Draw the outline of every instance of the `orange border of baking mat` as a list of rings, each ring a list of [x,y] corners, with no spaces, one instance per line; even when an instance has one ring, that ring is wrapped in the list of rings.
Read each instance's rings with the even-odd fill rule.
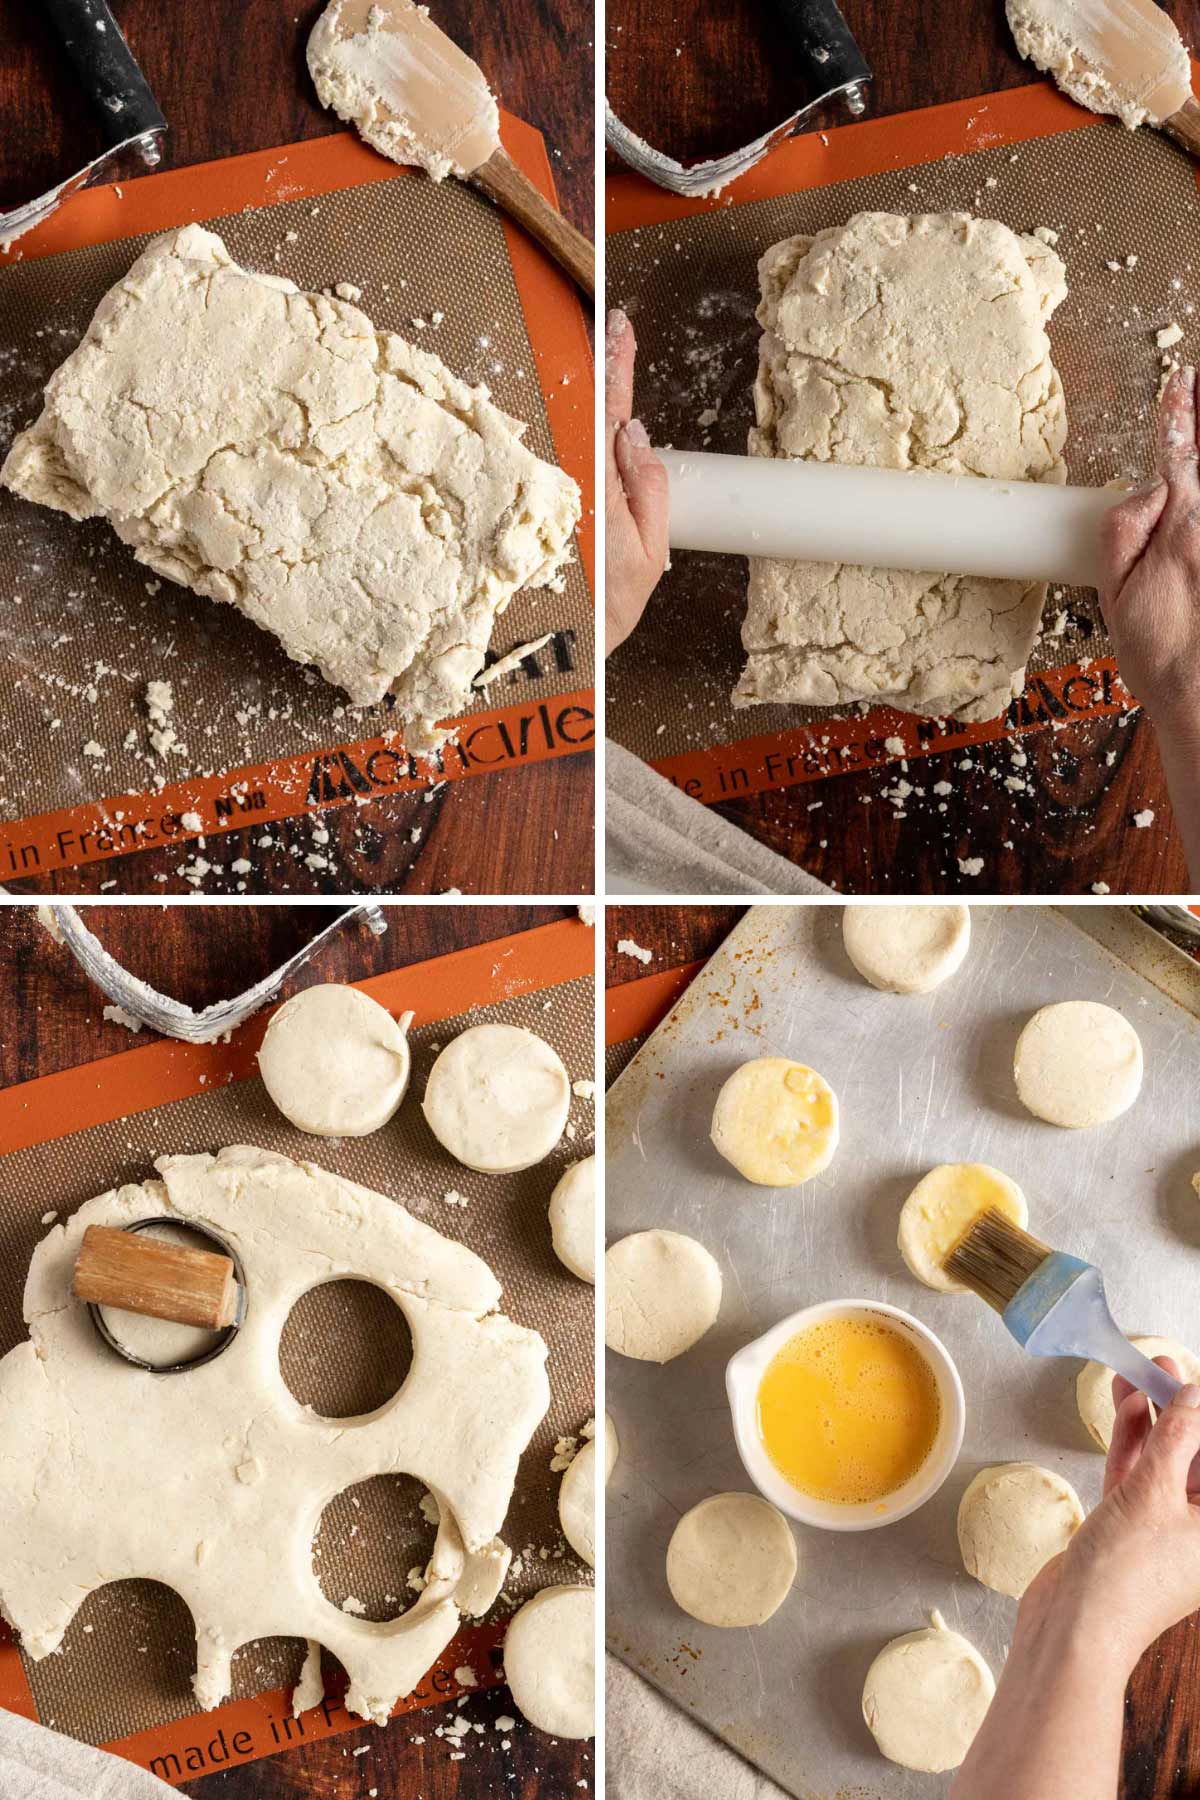
[[[705,965],[704,958],[608,988],[605,995],[605,1045],[610,1048],[647,1035],[660,1024]]]
[[[79,867],[115,855],[241,828],[248,820],[263,823],[387,793],[424,789],[434,780],[455,779],[554,759],[592,747],[595,733],[594,688],[465,716],[458,743],[450,742],[433,758],[411,758],[396,734],[275,760],[205,779],[168,783],[159,793],[105,798],[0,824],[0,881]],[[20,261],[347,188],[415,176],[412,169],[391,164],[348,132],[159,173],[80,193],[0,258],[0,264]],[[593,394],[593,364],[583,313],[572,281],[506,216],[502,221],[512,271],[558,461],[580,486],[583,507],[576,537],[590,589],[595,592],[595,503],[592,404],[580,405],[580,393]],[[543,139],[537,129],[502,111],[500,136],[509,155],[553,205],[558,200]],[[198,814],[199,829],[183,827],[184,812]]]
[[[695,201],[667,194],[633,174],[613,174],[606,180],[606,229],[610,234],[691,217],[735,205],[825,187],[895,169],[930,164],[951,156],[1078,131],[1112,128],[1111,122],[1083,110],[1045,81],[993,94],[807,133],[777,148],[722,195]],[[742,739],[651,761],[650,766],[703,803],[781,789],[830,776],[992,741],[1041,727],[1125,712],[1133,703],[1110,657],[1043,671],[1029,677],[1024,694],[997,720],[971,726],[878,708],[868,713]],[[899,755],[884,748],[887,739],[899,739],[905,748]]]
[[[225,1043],[197,1047],[165,1039],[0,1090],[0,1141],[7,1150],[23,1149],[209,1090],[213,1084],[246,1079],[255,1072],[255,1057],[273,1007],[250,1020]],[[594,930],[568,918],[353,983],[394,1013],[412,1009],[422,1023],[435,1023],[479,1005],[493,1005],[594,974]],[[344,1683],[327,1693],[321,1705],[292,1720],[290,1689],[278,1688],[103,1745],[107,1750],[177,1783],[263,1757],[295,1744],[361,1728],[366,1723],[341,1706]],[[497,1686],[502,1679],[493,1653],[506,1628],[503,1622],[463,1628],[413,1692],[399,1700],[392,1717],[472,1692],[454,1681],[455,1667],[471,1666],[479,1687]],[[37,1721],[37,1711],[13,1634],[0,1622],[0,1707]]]

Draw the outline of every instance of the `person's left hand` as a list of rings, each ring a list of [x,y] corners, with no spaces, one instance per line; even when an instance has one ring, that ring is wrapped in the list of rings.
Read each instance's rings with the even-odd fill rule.
[[[644,427],[632,414],[636,341],[632,325],[624,313],[615,310],[608,315],[605,344],[605,550],[606,654],[610,653],[632,632],[665,568],[668,555],[668,482],[665,467],[653,450]]]

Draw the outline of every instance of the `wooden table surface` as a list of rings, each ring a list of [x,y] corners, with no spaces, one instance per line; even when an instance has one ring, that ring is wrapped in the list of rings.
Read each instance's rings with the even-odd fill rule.
[[[1024,735],[1034,793],[1012,793],[979,773],[965,779],[954,770],[962,752],[921,758],[919,779],[927,788],[946,778],[953,783],[948,815],[921,806],[900,823],[880,792],[895,781],[894,768],[841,776],[820,783],[821,812],[807,811],[816,794],[809,785],[719,804],[721,814],[840,892],[979,892],[981,883],[957,874],[956,859],[984,855],[985,891],[1026,893],[1089,892],[1094,882],[1106,882],[1114,893],[1186,893],[1188,874],[1176,833],[1168,826],[1169,808],[1152,729],[1140,712],[1127,726],[1105,718]],[[607,91],[617,113],[636,133],[680,160],[721,155],[750,141],[794,113],[801,99],[789,57],[759,0],[722,0],[720,7],[691,9],[674,0],[609,0],[606,25]],[[1038,73],[1016,56],[1000,1],[963,0],[842,0],[842,11],[875,75],[867,91],[869,118],[922,108],[1029,83]],[[1200,45],[1200,0],[1168,0],[1167,8],[1189,45]],[[1132,828],[1132,814],[1148,808],[1156,814],[1152,829]],[[845,123],[846,112],[834,109],[816,123]]]
[[[463,1713],[486,1728],[465,1742],[466,1760],[450,1762],[452,1746],[433,1732],[450,1715],[429,1707],[398,1718],[382,1730],[369,1725],[184,1785],[181,1792],[209,1800],[364,1800],[375,1789],[379,1800],[564,1800],[591,1793],[592,1745],[551,1739],[520,1721],[513,1731],[494,1730],[494,1719],[516,1711],[504,1686],[468,1697]],[[118,960],[151,984],[198,1008],[233,995],[285,961],[336,917],[341,907],[174,906],[154,913],[149,931],[145,908],[107,907],[101,920],[93,909],[87,921]],[[66,952],[49,942],[31,907],[0,906],[0,1087],[130,1049],[128,1029],[102,1020],[102,997]],[[392,910],[389,931],[378,940],[362,926],[334,936],[307,967],[306,981],[353,981],[573,915],[569,907],[407,907]]]
[[[1198,1613],[1166,1633],[1141,1660],[1128,1687],[1120,1800],[1193,1800],[1200,1791],[1200,1617]],[[742,907],[623,905],[605,909],[606,987],[610,988],[711,956],[746,910]],[[630,939],[653,953],[649,965],[615,949],[621,939]],[[881,1792],[886,1792],[886,1779],[881,1777]]]
[[[253,845],[259,831],[229,832],[207,841],[205,892],[234,893],[239,879],[229,865],[249,857],[261,892],[304,895],[352,891],[436,894],[454,886],[471,893],[591,893],[593,757],[587,752],[514,772],[453,782],[427,807],[420,793],[332,809],[322,819],[331,836],[330,870],[313,870],[290,851],[294,842],[309,851],[315,814],[271,828],[279,846],[266,856]],[[113,8],[170,125],[165,167],[177,167],[325,135],[344,127],[317,103],[304,60],[304,44],[325,0],[187,0],[187,5],[123,0]],[[510,0],[502,7],[479,7],[466,0],[436,0],[436,19],[480,63],[506,107],[543,131],[563,211],[591,238],[594,227],[593,26],[587,0]],[[96,134],[40,10],[31,0],[0,0],[0,210],[46,191],[97,153]],[[13,886],[15,891],[95,892],[114,878],[123,894],[191,891],[177,873],[179,851],[145,851]],[[418,845],[409,840],[416,825],[423,827]]]

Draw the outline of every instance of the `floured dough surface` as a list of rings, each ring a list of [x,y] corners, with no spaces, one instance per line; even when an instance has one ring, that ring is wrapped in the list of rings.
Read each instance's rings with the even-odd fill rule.
[[[530,1723],[553,1736],[565,1738],[589,1738],[595,1735],[595,1594],[589,1586],[557,1586],[542,1590],[520,1608],[509,1625],[503,1651],[505,1676],[519,1710]]]
[[[1048,1122],[1068,1129],[1083,1129],[1113,1121],[1133,1105],[1140,1091],[1143,1075],[1143,1056],[1139,1036],[1122,1014],[1101,1002],[1075,1001],[1055,1003],[1039,1010],[1022,1029],[1014,1054],[1014,1073],[1019,1099],[1032,1114]]]
[[[1061,90],[1090,111],[1116,116],[1130,130],[1150,121],[1158,123],[1180,109],[1192,93],[1189,55],[1170,17],[1152,0],[1106,0],[1104,5],[1081,4],[1079,0],[1007,0],[1007,18],[1020,54],[1051,75]]]
[[[381,1005],[359,989],[334,983],[310,986],[291,998],[271,1016],[258,1056],[259,1071],[272,1101],[296,1128],[320,1136],[363,1136],[381,1128],[396,1112],[407,1090],[411,1061],[406,1030]]]
[[[773,1187],[794,1187],[822,1172],[832,1161],[839,1139],[839,1112],[836,1094],[822,1076],[806,1066],[782,1057],[755,1058],[741,1065],[723,1084],[714,1107],[710,1134],[714,1147],[748,1182]]]
[[[976,1219],[994,1207],[1023,1230],[1028,1226],[1028,1206],[1023,1192],[1011,1178],[987,1164],[958,1164],[936,1166],[913,1189],[901,1209],[897,1244],[911,1273],[930,1288],[949,1293],[970,1291],[943,1268],[944,1260]]]
[[[373,324],[354,306],[239,267],[214,233],[191,225],[154,241],[103,299],[82,342],[50,378],[40,419],[16,438],[0,477],[15,494],[82,519],[105,517],[140,562],[173,581],[237,608],[360,705],[379,701],[391,689],[414,746],[436,741],[435,725],[461,704],[484,659],[494,617],[521,587],[548,583],[566,558],[580,502],[574,482],[524,448],[517,425],[432,355]]]
[[[192,1613],[197,1635],[196,1698],[207,1709],[229,1694],[232,1657],[240,1646],[265,1637],[296,1636],[324,1645],[349,1672],[348,1709],[382,1724],[452,1640],[464,1611],[486,1610],[496,1597],[508,1558],[498,1537],[514,1488],[519,1458],[549,1404],[545,1342],[498,1312],[499,1283],[480,1258],[418,1221],[398,1202],[321,1169],[250,1147],[231,1147],[212,1155],[163,1157],[158,1179],[91,1199],[40,1243],[31,1260],[23,1304],[30,1335],[0,1360],[0,1591],[4,1613],[34,1661],[53,1653],[86,1596],[113,1580],[145,1577],[175,1589]],[[246,1321],[215,1361],[166,1377],[141,1372],[112,1356],[69,1291],[84,1232],[92,1223],[120,1227],[148,1217],[207,1226],[238,1252],[246,1279]],[[279,1370],[279,1342],[291,1309],[310,1288],[341,1278],[371,1281],[389,1294],[406,1318],[413,1340],[412,1368],[397,1395],[363,1419],[321,1418],[292,1397]],[[408,1611],[385,1627],[345,1612],[325,1598],[312,1566],[311,1543],[323,1510],[335,1496],[383,1471],[415,1475],[438,1501],[438,1534],[422,1591]]]
[[[1106,1454],[1111,1443],[1116,1413],[1112,1387],[1114,1371],[1096,1362],[1090,1360],[1079,1373],[1076,1386],[1077,1403],[1081,1419],[1096,1445]],[[1152,1360],[1165,1356],[1173,1360],[1184,1383],[1200,1384],[1200,1357],[1176,1341],[1154,1336],[1130,1337],[1131,1344]]]
[[[558,1507],[560,1524],[565,1537],[578,1556],[591,1567],[595,1567],[595,1512],[596,1440],[592,1437],[584,1443],[565,1471],[559,1488]]]
[[[759,262],[762,338],[749,449],[753,455],[1056,482],[1065,480],[1066,406],[1044,326],[1067,291],[1062,262],[1044,243],[995,221],[960,214],[902,215],[863,212],[841,226],[776,243]],[[1045,585],[772,559],[752,559],[743,642],[748,659],[732,699],[735,706],[784,702],[823,706],[885,701],[906,711],[978,721],[994,718],[1023,687],[1026,662],[1039,628]]]
[[[933,1611],[930,1626],[894,1639],[878,1654],[867,1673],[862,1699],[863,1716],[882,1754],[895,1763],[920,1772],[935,1773],[957,1768],[963,1761],[986,1715],[996,1688],[993,1675],[980,1654],[964,1636],[947,1628],[939,1612]]]
[[[593,1156],[570,1165],[556,1183],[549,1204],[549,1217],[555,1253],[566,1268],[583,1280],[593,1284],[595,1280],[595,1207],[596,1185],[595,1160]]]
[[[724,1493],[710,1497],[689,1510],[677,1523],[667,1550],[666,1578],[675,1603],[693,1618],[718,1627],[747,1627],[762,1624],[776,1612],[791,1590],[798,1564],[795,1540],[785,1517],[765,1500],[749,1493]]]
[[[1065,1550],[1086,1515],[1076,1493],[1063,1476],[1028,1461],[986,1467],[976,1475],[963,1494],[958,1513],[958,1537],[965,1571],[993,1590],[1018,1599],[1049,1560]]]
[[[605,1260],[605,1342],[610,1349],[639,1360],[664,1363],[690,1349],[709,1329],[719,1314],[722,1286],[719,1266],[703,1245],[681,1233],[651,1229],[622,1238],[607,1250]]]
[[[853,965],[868,983],[879,990],[905,995],[932,991],[956,972],[965,958],[970,943],[970,911],[966,905],[848,905],[843,912],[843,944]]]
[[[549,1044],[524,1028],[494,1022],[466,1029],[441,1051],[431,1071],[422,1104],[425,1116],[438,1141],[463,1165],[485,1173],[514,1172],[541,1161],[557,1144],[565,1127],[571,1100],[570,1080],[560,1058]]]

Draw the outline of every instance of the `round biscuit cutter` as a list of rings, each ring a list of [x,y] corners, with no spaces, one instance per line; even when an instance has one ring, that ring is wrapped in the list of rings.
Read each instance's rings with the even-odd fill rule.
[[[160,1217],[144,1218],[124,1227],[90,1226],[85,1233],[72,1280],[72,1293],[86,1305],[93,1326],[107,1346],[132,1365],[155,1374],[170,1374],[201,1367],[227,1350],[246,1318],[246,1288],[243,1268],[236,1251],[214,1232],[189,1220],[185,1228],[189,1235],[203,1238],[215,1248],[201,1248],[143,1235],[174,1222]],[[121,1342],[105,1318],[105,1308],[218,1333],[216,1341],[191,1357],[168,1363],[152,1362]]]

